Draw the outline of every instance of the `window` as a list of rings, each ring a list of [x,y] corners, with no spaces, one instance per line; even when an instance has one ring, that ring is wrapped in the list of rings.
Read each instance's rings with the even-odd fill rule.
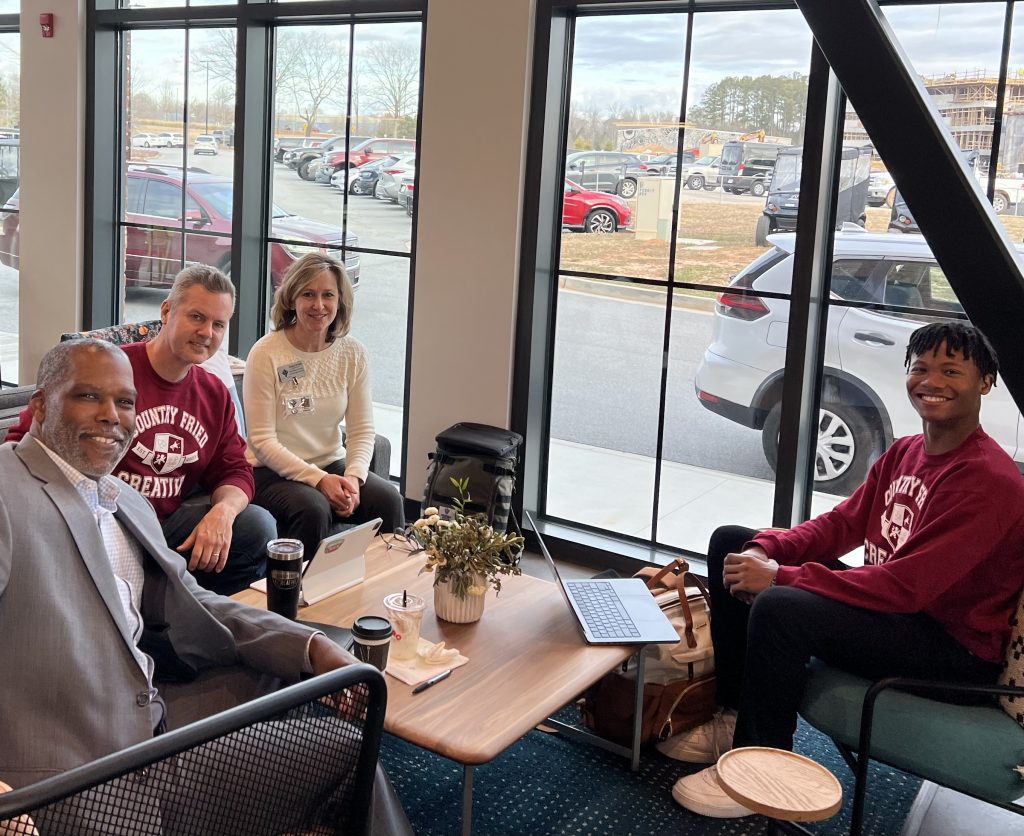
[[[769,315],[786,302],[759,294],[787,295],[792,249],[766,253],[754,239],[777,149],[801,143],[810,36],[799,13],[784,10],[725,13],[582,16],[576,18],[564,177],[580,189],[564,186],[553,351],[545,510],[547,516],[650,543],[702,551],[726,506],[734,522],[770,523],[774,490],[772,469],[760,431],[774,403],[755,399],[759,385],[784,366],[786,343],[785,314]],[[722,30],[772,31],[772,65],[749,59],[737,73],[722,67]],[[734,147],[740,183],[724,183],[719,172],[676,160],[716,158]],[[630,46],[629,73],[606,74],[606,39]],[[612,475],[607,484],[583,484],[577,474],[590,462]],[[653,177],[638,157],[670,155],[671,164]],[[624,74],[645,81],[632,87],[621,82]],[[687,69],[685,47],[689,34],[692,44]]]
[[[393,469],[400,469],[406,362],[407,300],[410,290],[413,201],[398,198],[414,194],[415,142],[419,111],[421,25],[418,12],[388,10],[387,5],[352,20],[353,4],[340,0],[324,2],[325,19],[313,25],[291,18],[287,7],[279,4],[242,5],[233,20],[214,27],[194,25],[190,8],[195,2],[168,9],[164,28],[134,28],[143,18],[132,9],[103,13],[105,25],[93,32],[99,57],[122,55],[120,67],[100,63],[99,73],[120,77],[119,92],[109,100],[97,84],[97,173],[112,163],[122,185],[113,206],[94,205],[93,219],[119,211],[116,242],[104,252],[103,237],[116,231],[97,228],[92,272],[94,287],[109,287],[106,305],[121,322],[155,318],[176,273],[188,263],[210,264],[232,275],[238,290],[238,321],[231,334],[241,357],[265,330],[273,293],[296,258],[315,249],[341,258],[356,288],[358,302],[352,333],[370,348],[377,430],[391,438]],[[91,299],[87,325],[105,325],[103,303]],[[249,27],[249,57],[239,55],[238,27]],[[365,169],[393,151],[404,153],[387,169]],[[246,67],[246,88],[235,87],[239,65]],[[271,53],[276,61],[263,67],[259,59]],[[235,123],[237,113],[248,115],[245,126]],[[269,133],[265,129],[263,113],[271,113]]]
[[[9,15],[15,23],[6,27],[0,27],[0,301],[0,378],[3,385],[16,385],[19,380],[19,268],[20,143],[18,126],[20,122],[20,42],[16,15]],[[17,6],[5,9],[0,4],[1,11],[18,12]]]
[[[903,361],[908,335],[926,321],[964,317],[963,308],[920,233],[912,230],[912,217],[852,106],[835,132],[844,138],[837,187],[835,243],[826,275],[827,305],[805,283],[794,289],[794,259],[812,248],[796,238],[805,157],[822,151],[804,146],[811,84],[822,102],[827,75],[807,62],[812,40],[801,16],[786,9],[638,13],[580,2],[560,4],[553,31],[566,23],[568,80],[549,64],[545,103],[559,102],[561,123],[545,132],[544,183],[566,178],[552,224],[562,223],[550,247],[543,224],[538,234],[537,275],[544,301],[532,308],[551,338],[549,367],[533,365],[531,383],[544,380],[547,437],[538,475],[537,507],[548,519],[616,536],[616,542],[703,552],[710,532],[724,522],[763,526],[826,510],[852,491],[896,436],[920,431],[920,421],[905,395]],[[976,156],[979,185],[994,188],[993,203],[1014,242],[1024,234],[1017,226],[1013,118],[1022,94],[1014,83],[982,68],[999,68],[1007,5],[1001,3],[885,5],[885,13],[959,146]],[[780,465],[798,459],[789,439],[779,445],[785,410],[787,434],[797,425],[804,394],[786,383],[788,371],[807,368],[790,334],[813,335],[818,319],[825,325],[820,416],[800,425],[800,444],[811,451],[806,492],[804,473],[779,479]],[[1010,399],[988,397],[983,410],[984,427],[1024,464],[1016,444],[1019,416]],[[999,173],[988,174],[993,131],[986,132],[997,91],[1005,94]],[[769,50],[747,54],[726,33],[757,31]],[[628,164],[602,180],[621,155],[633,155],[647,167],[632,172]],[[581,478],[593,468],[613,475],[614,490]],[[629,44],[609,75],[610,43]],[[539,217],[546,224],[548,193],[540,190]],[[548,274],[555,277],[549,296],[543,293]]]

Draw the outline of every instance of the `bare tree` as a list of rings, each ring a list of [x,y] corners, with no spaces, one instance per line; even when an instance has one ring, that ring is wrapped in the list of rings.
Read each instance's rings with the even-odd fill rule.
[[[410,50],[398,42],[376,41],[370,45],[360,59],[361,81],[365,78],[366,87],[361,91],[364,109],[375,108],[383,114],[397,121],[415,112],[418,100],[419,58],[418,51]]]
[[[310,134],[323,106],[328,103],[343,104],[346,98],[348,62],[347,42],[332,38],[322,29],[281,31],[278,36],[277,49],[278,66],[275,73],[279,98],[289,97],[295,112],[304,122],[306,136]]]
[[[330,36],[323,28],[309,29],[279,29],[276,45],[275,84],[278,110],[286,106],[304,121],[306,136],[310,134],[325,103],[344,103],[348,64],[346,42]],[[214,41],[193,55],[193,70],[209,71],[210,77],[229,82],[233,91],[237,60],[234,34],[229,30],[214,30]],[[223,83],[218,96],[223,101]]]

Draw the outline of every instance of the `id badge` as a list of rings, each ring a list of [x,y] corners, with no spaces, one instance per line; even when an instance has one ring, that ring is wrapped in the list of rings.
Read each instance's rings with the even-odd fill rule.
[[[291,415],[310,414],[315,412],[315,404],[312,396],[305,393],[289,393],[282,396],[282,402],[286,416]]]
[[[302,360],[297,360],[277,368],[277,373],[280,383],[287,385],[290,381],[293,386],[297,386],[299,380],[305,376],[304,364]]]

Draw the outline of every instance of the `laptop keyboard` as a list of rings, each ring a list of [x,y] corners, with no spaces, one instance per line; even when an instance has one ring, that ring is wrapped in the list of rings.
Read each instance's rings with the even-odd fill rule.
[[[622,605],[611,584],[606,582],[591,582],[583,583],[568,581],[564,585],[579,607],[583,620],[596,638],[619,638],[626,639],[639,637],[640,633]]]

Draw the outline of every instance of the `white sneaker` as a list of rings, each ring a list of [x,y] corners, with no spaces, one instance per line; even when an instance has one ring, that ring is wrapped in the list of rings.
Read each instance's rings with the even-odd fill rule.
[[[658,751],[671,758],[690,763],[716,764],[721,754],[731,749],[736,723],[736,711],[732,709],[725,709],[716,712],[712,719],[699,726],[671,737],[656,744]]]
[[[679,779],[673,787],[672,794],[675,801],[688,810],[704,816],[718,818],[735,818],[752,815],[753,811],[745,807],[728,796],[722,788],[717,775],[717,767],[711,766],[696,773]]]

